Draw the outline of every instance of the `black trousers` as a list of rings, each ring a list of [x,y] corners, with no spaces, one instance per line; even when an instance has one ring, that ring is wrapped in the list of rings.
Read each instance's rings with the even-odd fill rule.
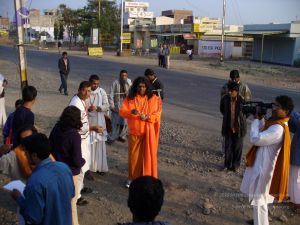
[[[224,166],[228,169],[235,169],[239,168],[241,160],[243,145],[243,137],[239,137],[238,134],[230,134],[232,135],[225,136],[225,159]]]

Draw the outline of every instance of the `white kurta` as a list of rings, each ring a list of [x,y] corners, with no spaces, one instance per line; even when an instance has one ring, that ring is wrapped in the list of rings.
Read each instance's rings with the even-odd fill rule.
[[[79,132],[79,133],[81,136],[81,146],[82,156],[85,160],[86,161],[84,165],[81,169],[83,173],[84,173],[89,170],[90,164],[91,153],[90,146],[90,139],[89,124],[87,112],[87,108],[85,102],[82,100],[76,95],[74,95],[69,104],[71,107],[71,105],[77,107],[81,112],[81,121],[83,125]]]
[[[6,121],[7,117],[6,118],[5,102],[5,97],[1,97],[3,98],[0,98],[0,127],[3,127]],[[0,94],[4,91],[3,82],[5,79],[3,75],[1,73],[0,76]]]
[[[85,101],[88,107],[92,106],[92,105],[96,107],[100,107],[102,111],[100,112],[93,111],[88,113],[89,122],[91,126],[97,125],[103,127],[105,130],[102,136],[92,130],[90,137],[91,143],[91,161],[90,170],[94,172],[107,172],[108,170],[107,160],[106,145],[105,141],[107,140],[107,135],[105,119],[105,115],[109,109],[109,107],[107,95],[104,89],[98,87],[96,90],[91,92],[90,98]]]
[[[241,186],[241,191],[249,196],[249,198],[251,205],[258,206],[266,205],[274,201],[274,197],[269,194],[272,178],[277,158],[281,148],[283,139],[284,130],[282,126],[278,124],[272,125],[266,131],[261,131],[264,126],[264,121],[256,119],[252,121],[250,135],[250,143],[259,147],[256,153],[256,158],[253,167],[247,167],[245,171]]]

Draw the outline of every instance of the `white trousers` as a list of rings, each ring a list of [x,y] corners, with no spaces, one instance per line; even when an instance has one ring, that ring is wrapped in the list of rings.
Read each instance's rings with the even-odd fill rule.
[[[95,141],[92,145],[91,143],[91,163],[90,170],[93,172],[107,172],[108,170],[107,159],[106,146],[105,141],[100,141],[96,142]]]
[[[267,204],[265,205],[257,206],[253,206],[253,213],[254,225],[269,225],[268,214],[268,208]]]
[[[85,172],[86,172],[89,170],[90,166],[91,155],[90,144],[90,137],[85,138],[87,139],[82,139],[81,142],[82,156],[85,160],[86,161],[84,165],[81,169],[80,173],[78,176],[78,200],[81,196],[81,194],[80,193],[84,186],[84,182],[83,184]]]
[[[4,98],[0,98],[0,127],[3,127],[6,121],[7,117],[6,117],[5,102],[5,98],[3,97]]]

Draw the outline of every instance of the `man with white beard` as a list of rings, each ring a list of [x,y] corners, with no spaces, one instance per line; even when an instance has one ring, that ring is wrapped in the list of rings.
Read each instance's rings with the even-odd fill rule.
[[[109,109],[108,97],[104,89],[100,88],[100,79],[98,75],[90,75],[89,81],[91,84],[91,89],[92,91],[88,99],[86,99],[86,104],[88,108],[88,118],[90,125],[98,125],[104,129],[103,134],[95,133],[97,132],[92,131],[90,135],[91,141],[91,160],[90,171],[94,172],[98,172],[100,175],[104,175],[108,170],[106,149],[106,145],[105,141],[107,140],[107,135],[105,119],[105,115]]]
[[[6,117],[5,104],[5,88],[7,84],[7,80],[5,78],[1,73],[0,76],[0,127],[3,127],[6,121]]]

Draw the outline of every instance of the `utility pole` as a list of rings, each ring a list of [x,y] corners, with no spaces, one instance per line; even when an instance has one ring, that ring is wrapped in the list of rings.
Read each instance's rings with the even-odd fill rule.
[[[222,29],[221,44],[220,59],[220,63],[223,63],[224,61],[224,35],[225,23],[226,7],[226,0],[223,0],[223,10],[222,25]]]
[[[121,30],[120,39],[120,54],[121,54],[123,50],[123,45],[122,47],[123,41],[123,25],[124,9],[124,0],[121,0],[121,27],[120,32]]]
[[[15,0],[15,8],[16,18],[16,22],[18,37],[18,43],[19,63],[20,73],[21,89],[28,85],[27,76],[27,72],[25,60],[25,56],[24,37],[24,30],[22,22],[21,14],[21,10],[22,6],[21,0]]]
[[[101,46],[101,38],[100,23],[101,9],[101,0],[98,0],[98,18],[99,24],[98,37],[98,41],[100,48]]]

